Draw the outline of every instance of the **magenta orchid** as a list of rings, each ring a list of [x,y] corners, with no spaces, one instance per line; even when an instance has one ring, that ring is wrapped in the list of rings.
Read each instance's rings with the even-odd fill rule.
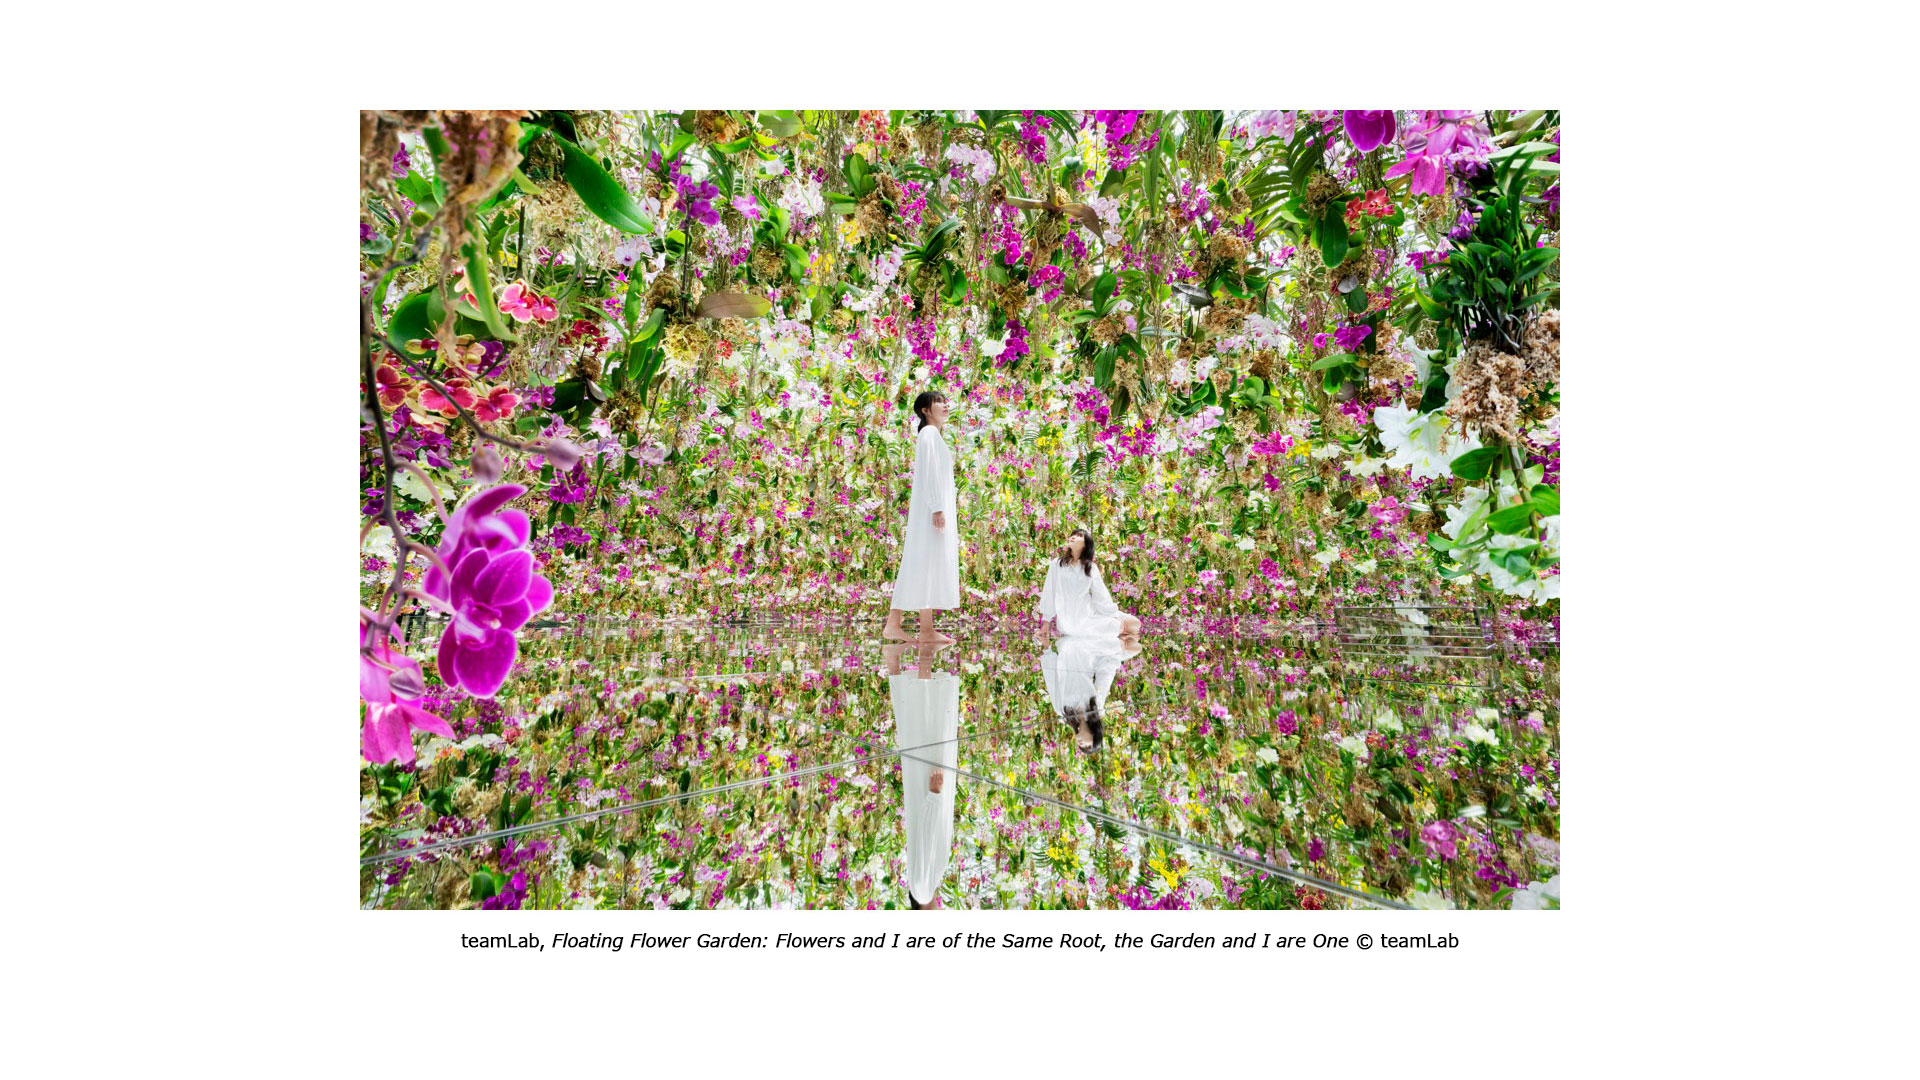
[[[1413,194],[1438,195],[1444,191],[1446,165],[1449,156],[1457,151],[1476,151],[1486,149],[1485,139],[1472,122],[1473,110],[1428,110],[1406,136],[1407,157],[1387,170],[1384,177],[1392,179],[1411,172],[1410,190]]]
[[[1356,150],[1363,153],[1372,151],[1392,139],[1396,129],[1396,119],[1393,110],[1344,110],[1343,121],[1346,134]]]
[[[363,650],[360,665],[360,691],[367,710],[362,732],[362,755],[373,763],[411,763],[416,757],[411,735],[416,729],[451,738],[455,735],[444,719],[413,704],[426,689],[418,662],[391,647],[391,643],[378,635],[374,625],[363,618],[360,631]]]
[[[503,505],[527,491],[522,485],[504,484],[478,492],[452,513],[438,551],[439,563],[427,571],[422,590],[453,615],[440,640],[437,663],[442,679],[478,697],[491,697],[505,680],[519,653],[515,631],[552,602],[553,590],[548,580],[534,571],[533,557],[526,549],[531,528],[524,512]]]

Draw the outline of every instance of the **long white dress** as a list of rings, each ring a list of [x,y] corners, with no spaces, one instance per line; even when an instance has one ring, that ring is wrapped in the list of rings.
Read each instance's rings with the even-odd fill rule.
[[[1058,640],[1041,658],[1043,678],[1057,716],[1064,716],[1069,707],[1085,708],[1091,699],[1103,713],[1115,677],[1122,664],[1126,647],[1118,638],[1066,637]]]
[[[1122,628],[1121,611],[1111,597],[1097,563],[1089,576],[1078,561],[1062,567],[1056,558],[1048,560],[1048,571],[1039,602],[1038,613],[1042,618],[1055,618],[1061,635],[1088,635],[1117,638]]]
[[[900,751],[903,786],[902,810],[907,884],[916,902],[925,905],[933,899],[950,865],[956,785],[959,676],[939,673],[926,679],[911,671],[888,677],[894,715],[896,749]],[[928,790],[934,765],[944,766],[946,776],[941,793]]]
[[[955,609],[960,605],[959,546],[951,451],[937,426],[925,425],[918,433],[908,519],[906,524],[898,573],[890,602],[892,610]],[[932,518],[935,511],[944,511],[945,528],[935,529]]]

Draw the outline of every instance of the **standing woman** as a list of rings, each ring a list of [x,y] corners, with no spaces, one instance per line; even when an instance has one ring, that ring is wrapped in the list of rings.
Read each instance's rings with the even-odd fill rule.
[[[1043,619],[1054,619],[1061,635],[1135,638],[1141,629],[1141,620],[1120,610],[1112,598],[1094,558],[1095,544],[1092,534],[1084,528],[1074,530],[1050,562],[1037,611]]]
[[[956,525],[952,454],[942,434],[950,409],[944,394],[931,390],[920,393],[912,406],[919,424],[910,502],[899,567],[883,637],[907,641],[901,621],[906,610],[919,610],[918,642],[950,642],[955,639],[934,630],[933,611],[956,609],[960,604],[958,543]]]

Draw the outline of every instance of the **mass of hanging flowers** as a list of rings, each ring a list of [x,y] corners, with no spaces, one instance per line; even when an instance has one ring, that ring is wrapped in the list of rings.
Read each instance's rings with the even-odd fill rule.
[[[1559,114],[1551,110],[861,110],[693,110],[685,112],[369,112],[361,115],[361,740],[369,830],[415,843],[541,818],[578,799],[500,761],[540,761],[609,788],[605,735],[533,748],[544,669],[529,654],[539,623],[615,620],[646,628],[749,612],[879,623],[898,559],[913,435],[908,403],[923,388],[947,394],[962,545],[963,626],[1003,627],[1032,617],[1040,559],[1074,526],[1088,526],[1122,565],[1115,597],[1149,625],[1286,625],[1326,618],[1343,605],[1464,604],[1522,643],[1557,636],[1559,608]],[[1547,717],[1480,743],[1487,788],[1450,796],[1409,785],[1396,855],[1436,860],[1426,871],[1372,869],[1345,807],[1328,807],[1347,834],[1266,840],[1331,881],[1359,875],[1375,892],[1467,904],[1525,895],[1537,906],[1545,863],[1513,846],[1557,836],[1557,699],[1544,675],[1501,715]],[[464,870],[461,897],[509,907],[569,858],[569,881],[608,873],[594,837],[527,835]],[[1350,700],[1286,746],[1239,745],[1314,762],[1317,748],[1384,734],[1346,715]],[[452,789],[416,785],[427,749],[468,759]],[[647,735],[700,741],[703,722],[683,701]],[[681,749],[616,787],[682,782]],[[1427,725],[1427,742],[1458,740],[1471,711]],[[1228,863],[1212,868],[1210,899],[1245,891]],[[694,880],[658,890],[704,907]],[[1474,878],[1474,848],[1508,870]],[[1056,815],[1053,847],[1074,846]]]

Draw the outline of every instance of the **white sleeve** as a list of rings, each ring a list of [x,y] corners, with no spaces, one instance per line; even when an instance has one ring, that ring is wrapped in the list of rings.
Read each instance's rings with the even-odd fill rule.
[[[925,510],[930,516],[932,512],[952,511],[951,484],[950,470],[941,468],[938,451],[933,441],[939,438],[938,429],[923,428],[916,447],[914,482],[916,489],[924,489]],[[934,432],[930,437],[928,431]]]
[[[1102,575],[1096,565],[1094,569],[1092,585],[1092,608],[1095,614],[1103,616],[1117,617],[1122,613],[1108,591]]]
[[[1044,580],[1037,613],[1044,619],[1053,618],[1057,613],[1054,600],[1054,593],[1055,575],[1058,569],[1057,563],[1049,559],[1047,576]]]

